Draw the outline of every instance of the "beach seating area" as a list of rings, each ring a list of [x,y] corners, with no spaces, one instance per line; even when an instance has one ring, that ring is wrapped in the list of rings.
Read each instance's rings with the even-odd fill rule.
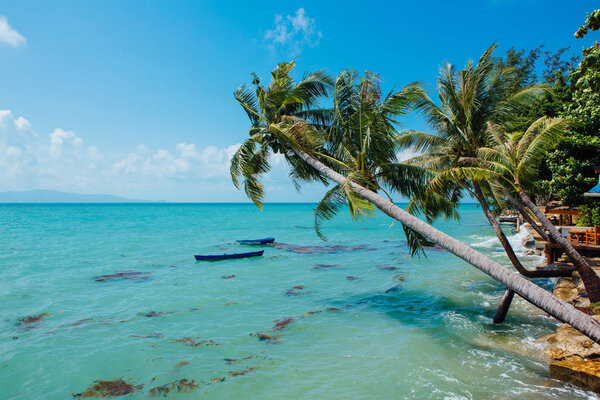
[[[569,230],[569,237],[571,244],[577,245],[582,244],[596,246],[600,246],[600,225],[596,225],[592,228],[574,228]]]

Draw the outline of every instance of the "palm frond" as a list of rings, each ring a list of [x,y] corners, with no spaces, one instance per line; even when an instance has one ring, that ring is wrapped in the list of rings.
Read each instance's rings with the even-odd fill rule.
[[[346,200],[342,189],[340,185],[336,185],[326,193],[317,206],[314,212],[314,227],[316,233],[321,240],[327,240],[326,236],[323,234],[321,229],[322,221],[327,220],[331,220],[339,211],[344,205]]]
[[[419,255],[422,254],[426,259],[427,257],[424,248],[427,247],[433,247],[434,243],[432,242],[423,235],[407,226],[403,224],[402,225],[407,241],[407,244],[411,252],[411,256]]]
[[[257,99],[255,95],[249,88],[244,85],[240,87],[234,91],[234,97],[237,102],[243,107],[247,115],[251,122],[252,126],[257,126],[261,118],[261,114],[258,107],[258,103]]]

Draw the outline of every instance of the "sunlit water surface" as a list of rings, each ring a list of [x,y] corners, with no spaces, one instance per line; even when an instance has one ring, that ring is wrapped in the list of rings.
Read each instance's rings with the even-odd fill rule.
[[[554,330],[558,323],[519,298],[512,307],[506,322],[498,327],[490,323],[504,287],[447,252],[434,249],[426,251],[427,257],[412,258],[399,225],[383,215],[355,224],[345,213],[324,226],[329,242],[320,242],[313,230],[312,204],[268,204],[262,213],[249,204],[141,205],[1,205],[0,215],[0,399],[67,399],[91,386],[96,379],[106,380],[120,377],[144,388],[122,398],[147,399],[154,387],[185,378],[200,384],[198,388],[188,393],[169,392],[168,397],[180,399],[492,399],[591,399],[595,395],[551,379],[540,347],[533,339]],[[438,227],[504,264],[508,263],[478,207],[462,205],[462,221],[440,222]],[[192,255],[236,252],[255,249],[233,244],[234,240],[267,236],[275,236],[278,243],[325,247],[301,248],[302,252],[266,247],[263,258],[195,263]],[[134,278],[96,281],[95,277],[119,271],[140,271]],[[48,312],[40,322],[26,323],[17,319]],[[274,329],[277,321],[290,317],[294,319],[281,329]],[[518,249],[523,235],[507,232]],[[538,257],[523,257],[528,266],[542,262]],[[262,341],[251,333],[262,333],[275,339]]]

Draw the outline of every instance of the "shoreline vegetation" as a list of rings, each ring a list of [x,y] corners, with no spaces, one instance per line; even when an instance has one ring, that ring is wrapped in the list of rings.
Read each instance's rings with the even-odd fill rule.
[[[424,254],[426,246],[439,245],[504,285],[506,292],[495,319],[496,324],[503,321],[515,294],[585,335],[591,346],[600,344],[600,324],[590,314],[537,285],[531,278],[561,277],[559,283],[572,278],[562,269],[525,270],[496,219],[500,211],[513,210],[537,229],[539,235],[560,248],[576,271],[571,274],[582,282],[582,290],[592,304],[600,303],[600,278],[587,259],[582,256],[539,208],[540,204],[555,199],[582,204],[584,185],[573,187],[590,164],[598,161],[600,117],[600,44],[583,50],[581,63],[561,61],[563,50],[554,55],[546,53],[544,82],[536,81],[535,64],[542,50],[532,50],[529,55],[510,49],[505,58],[493,56],[497,46],[493,43],[476,62],[468,61],[462,71],[447,63],[441,66],[437,86],[437,102],[431,98],[420,83],[412,83],[397,91],[383,92],[378,74],[367,72],[361,77],[355,70],[344,70],[336,78],[321,70],[305,73],[298,82],[292,78],[295,62],[280,63],[272,73],[270,82],[266,85],[253,73],[251,85],[238,88],[233,95],[250,119],[249,135],[231,159],[231,174],[234,185],[241,190],[261,209],[265,192],[259,178],[269,170],[271,154],[281,154],[290,167],[290,177],[297,187],[306,182],[320,182],[331,188],[315,208],[314,227],[318,236],[326,240],[320,228],[323,221],[332,219],[342,207],[347,207],[354,221],[370,217],[376,208],[401,223],[413,255]],[[464,197],[475,197],[516,272],[494,261],[463,243],[431,226],[436,219],[460,219],[457,203]],[[401,127],[401,118],[414,110],[424,117],[432,133],[417,132]],[[590,13],[575,37],[580,37],[599,28],[600,10]],[[580,161],[576,179],[564,179],[565,164],[573,163]],[[410,199],[405,211],[392,202],[392,195],[401,195]],[[398,160],[398,154],[405,149],[417,155],[406,161]],[[600,391],[600,385],[587,385],[592,390]],[[555,363],[553,375],[562,377]]]

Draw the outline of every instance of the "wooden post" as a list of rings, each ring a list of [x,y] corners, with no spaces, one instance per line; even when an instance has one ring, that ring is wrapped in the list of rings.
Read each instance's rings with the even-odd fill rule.
[[[515,293],[511,289],[506,289],[506,290],[497,310],[497,312],[493,320],[493,323],[496,324],[502,323],[505,319],[506,316],[509,309]]]
[[[551,250],[551,246],[549,241],[547,241],[545,245],[544,251],[546,260],[546,265],[550,265],[552,262],[551,256],[552,258]]]

